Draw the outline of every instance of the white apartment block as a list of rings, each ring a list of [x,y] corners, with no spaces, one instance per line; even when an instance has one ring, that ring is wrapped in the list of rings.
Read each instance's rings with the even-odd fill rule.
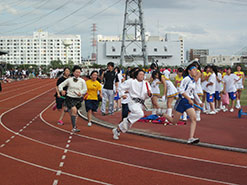
[[[151,36],[146,33],[146,39],[148,59],[149,65],[154,61],[158,61],[158,65],[168,66],[166,65],[173,66],[178,66],[182,64],[185,60],[184,55],[184,41],[182,37],[176,34],[166,34],[165,37],[155,36]],[[97,64],[106,65],[109,61],[113,62],[117,65],[121,64],[120,63],[121,49],[121,38],[117,36],[109,37],[111,36],[105,36],[99,35],[97,42]],[[128,41],[124,44],[129,45],[126,52],[130,55],[134,57],[134,61],[130,61],[126,60],[123,64],[124,66],[139,65],[143,65],[143,61],[140,55],[142,49],[135,44],[130,44]],[[137,45],[141,45],[141,41],[140,43]]]
[[[0,57],[0,60],[12,64],[17,65],[24,64],[48,65],[49,65],[52,60],[61,60],[65,65],[66,61],[66,49],[62,42],[66,41],[72,43],[68,48],[68,61],[72,61],[76,64],[81,64],[81,39],[80,35],[58,35],[48,34],[48,32],[38,31],[39,32],[34,32],[32,36],[0,36],[0,50],[8,51],[8,55],[4,55]]]
[[[238,63],[242,62],[241,56],[235,56],[237,55],[230,56],[226,56],[220,55],[218,56],[201,56],[200,58],[200,62],[202,65],[206,65],[211,64],[219,66],[232,66],[236,63]]]

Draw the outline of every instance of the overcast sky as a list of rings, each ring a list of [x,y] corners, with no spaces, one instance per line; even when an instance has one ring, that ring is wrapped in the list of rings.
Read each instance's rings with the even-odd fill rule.
[[[233,55],[247,45],[247,0],[143,0],[144,22],[146,31],[151,33],[151,35],[157,35],[164,36],[165,33],[177,33],[183,36],[185,41],[185,49],[196,48],[206,48],[210,50],[210,55]],[[91,38],[91,28],[93,23],[97,23],[97,34],[106,35],[119,35],[122,33],[124,9],[125,7],[125,0],[31,0],[0,0],[0,35],[30,35],[39,29],[56,34],[77,34],[81,35],[82,41],[82,56],[87,57],[92,50],[90,42]]]

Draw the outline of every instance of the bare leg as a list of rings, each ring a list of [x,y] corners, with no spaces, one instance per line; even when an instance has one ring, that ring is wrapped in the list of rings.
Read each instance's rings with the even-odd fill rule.
[[[87,112],[88,122],[91,122],[92,118],[92,110],[90,110]]]
[[[191,120],[190,133],[190,138],[193,138],[195,133],[196,127],[196,117],[195,110],[192,108],[188,109],[186,111],[189,116]]]

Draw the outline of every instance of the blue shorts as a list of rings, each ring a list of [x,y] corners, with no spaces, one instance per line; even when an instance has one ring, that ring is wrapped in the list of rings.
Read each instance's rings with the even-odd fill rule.
[[[178,98],[178,100],[177,100],[175,105],[174,108],[177,112],[183,113],[184,112],[188,109],[193,107],[190,103],[189,105],[189,101],[185,98]]]
[[[228,97],[232,100],[235,100],[236,98],[236,92],[231,92],[227,94],[230,96]]]
[[[218,91],[216,91],[215,94],[215,99],[217,100],[221,100],[220,92]]]
[[[114,98],[114,100],[119,100],[120,98],[119,93],[117,93],[117,94]]]
[[[215,94],[212,94],[206,93],[206,99],[208,103],[209,101],[209,103],[214,101],[214,98]]]
[[[94,111],[92,112],[97,112],[98,107],[99,105],[99,101],[95,100],[85,100],[85,104],[86,112],[88,112],[90,110]]]

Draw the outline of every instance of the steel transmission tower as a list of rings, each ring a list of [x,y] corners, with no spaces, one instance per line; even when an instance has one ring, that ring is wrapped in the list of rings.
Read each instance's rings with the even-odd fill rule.
[[[143,20],[142,1],[143,0],[126,0],[125,8],[124,21],[122,38],[121,55],[120,61],[120,65],[123,65],[124,61],[127,61],[132,62],[138,57],[142,57],[143,59],[143,64],[145,67],[148,63],[147,48],[145,38],[145,32]],[[135,45],[139,47],[139,50],[133,49],[134,48],[128,49],[131,45]]]

